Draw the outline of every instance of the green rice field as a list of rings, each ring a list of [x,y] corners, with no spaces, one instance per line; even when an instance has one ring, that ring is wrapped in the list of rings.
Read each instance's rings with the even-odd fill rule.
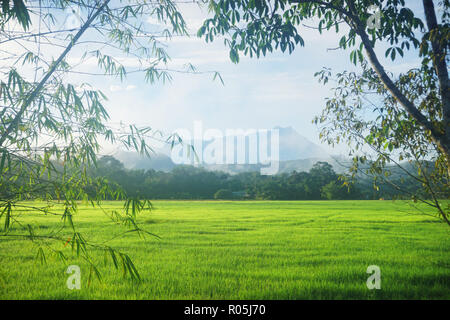
[[[142,278],[140,282],[122,276],[121,271],[114,268],[111,261],[105,264],[102,254],[93,252],[101,272],[102,281],[95,280],[88,286],[89,266],[60,242],[51,245],[64,250],[69,260],[63,261],[48,253],[45,265],[36,259],[37,249],[30,240],[0,240],[0,299],[450,299],[450,228],[433,217],[422,214],[404,201],[154,201],[154,211],[140,214],[138,220],[143,229],[158,235],[160,239],[148,236],[144,240],[132,232],[111,240],[108,244],[130,255]],[[116,225],[97,208],[82,204],[74,220],[79,231],[88,239],[100,243],[120,234],[127,229]],[[46,233],[61,226],[60,216],[40,216],[34,213],[22,213],[21,222],[39,225],[38,233]],[[65,272],[69,265],[80,265],[82,286],[80,290],[69,290],[65,284],[69,275]],[[369,265],[379,266],[381,273],[381,289],[369,290],[366,285]],[[121,208],[121,202],[105,202],[106,209]],[[421,210],[431,212],[424,205]]]

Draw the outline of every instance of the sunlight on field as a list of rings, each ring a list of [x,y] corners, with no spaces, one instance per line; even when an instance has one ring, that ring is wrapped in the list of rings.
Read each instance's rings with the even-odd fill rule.
[[[115,270],[111,262],[105,265],[101,252],[97,256],[102,276],[102,282],[95,280],[87,287],[89,267],[66,247],[68,261],[64,262],[48,255],[46,265],[41,265],[36,258],[36,249],[30,241],[0,241],[0,299],[7,299],[401,299],[450,299],[450,228],[431,217],[419,214],[407,202],[373,201],[186,201],[154,201],[155,211],[141,215],[138,220],[145,229],[158,235],[161,239],[150,237],[143,239],[134,234],[127,234],[108,243],[130,254],[143,279],[140,283],[122,277],[120,271]],[[86,238],[100,242],[108,240],[123,231],[111,222],[100,210],[82,205],[75,221]],[[40,227],[39,232],[45,233],[60,226],[59,217],[31,215],[26,217],[24,212],[22,221],[37,222]],[[66,288],[67,267],[74,264],[81,266],[82,290],[70,290]],[[365,272],[370,264],[381,267],[381,290],[367,290],[366,282],[369,275]],[[109,209],[122,206],[117,202],[106,202],[105,207]]]

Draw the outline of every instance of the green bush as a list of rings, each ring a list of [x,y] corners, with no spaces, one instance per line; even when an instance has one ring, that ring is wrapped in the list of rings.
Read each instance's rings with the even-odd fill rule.
[[[229,200],[234,198],[233,195],[233,194],[230,190],[226,189],[219,189],[214,195],[214,199]]]

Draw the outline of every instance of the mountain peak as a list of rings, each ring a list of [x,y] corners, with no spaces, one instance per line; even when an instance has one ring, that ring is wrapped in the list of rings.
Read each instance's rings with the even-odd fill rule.
[[[292,126],[284,127],[278,126],[274,128],[279,130],[280,144],[280,160],[283,161],[304,159],[311,158],[328,158],[329,156],[321,147],[308,140],[308,139],[297,132]]]
[[[293,133],[298,134],[292,126],[283,127],[279,126],[275,126],[274,129],[276,129],[280,131],[280,132],[287,133]]]

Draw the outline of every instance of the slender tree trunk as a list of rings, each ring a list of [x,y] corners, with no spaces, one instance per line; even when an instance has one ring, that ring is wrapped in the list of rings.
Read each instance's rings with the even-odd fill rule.
[[[445,54],[444,50],[437,41],[433,46],[433,50],[435,58],[433,61],[438,74],[443,106],[443,119],[442,128],[435,125],[402,93],[385,71],[378,59],[367,34],[365,30],[365,26],[358,17],[353,1],[349,0],[347,1],[352,17],[349,16],[350,21],[349,25],[354,28],[362,41],[370,63],[381,80],[392,95],[409,114],[426,130],[430,132],[432,139],[446,159],[447,172],[450,177],[450,120],[449,83],[448,74],[445,61]],[[436,17],[432,0],[423,0],[425,8],[428,13],[433,30],[437,27]],[[436,57],[439,57],[438,61]],[[437,61],[439,65],[436,65]]]
[[[450,177],[450,83],[446,60],[446,49],[440,41],[440,34],[433,2],[432,0],[423,0],[424,11],[427,25],[430,35],[430,41],[432,46],[433,56],[433,64],[439,81],[441,98],[442,99],[443,115],[443,130],[440,148],[446,156],[447,163],[447,167]]]
[[[373,68],[381,80],[392,95],[400,104],[424,129],[430,132],[431,138],[445,157],[448,177],[450,176],[450,86],[445,58],[446,54],[445,47],[441,46],[438,27],[434,7],[432,0],[423,0],[427,25],[430,32],[436,32],[436,35],[430,36],[433,52],[433,64],[437,74],[439,81],[443,115],[443,121],[437,126],[424,115],[399,89],[385,71],[378,59],[367,34],[365,30],[365,26],[358,17],[354,4],[352,0],[346,0],[353,17],[348,16],[348,25],[353,28],[360,37],[362,41],[370,62]],[[450,226],[448,215],[441,207],[438,199],[434,193],[430,184],[430,190],[437,208],[444,221]]]

